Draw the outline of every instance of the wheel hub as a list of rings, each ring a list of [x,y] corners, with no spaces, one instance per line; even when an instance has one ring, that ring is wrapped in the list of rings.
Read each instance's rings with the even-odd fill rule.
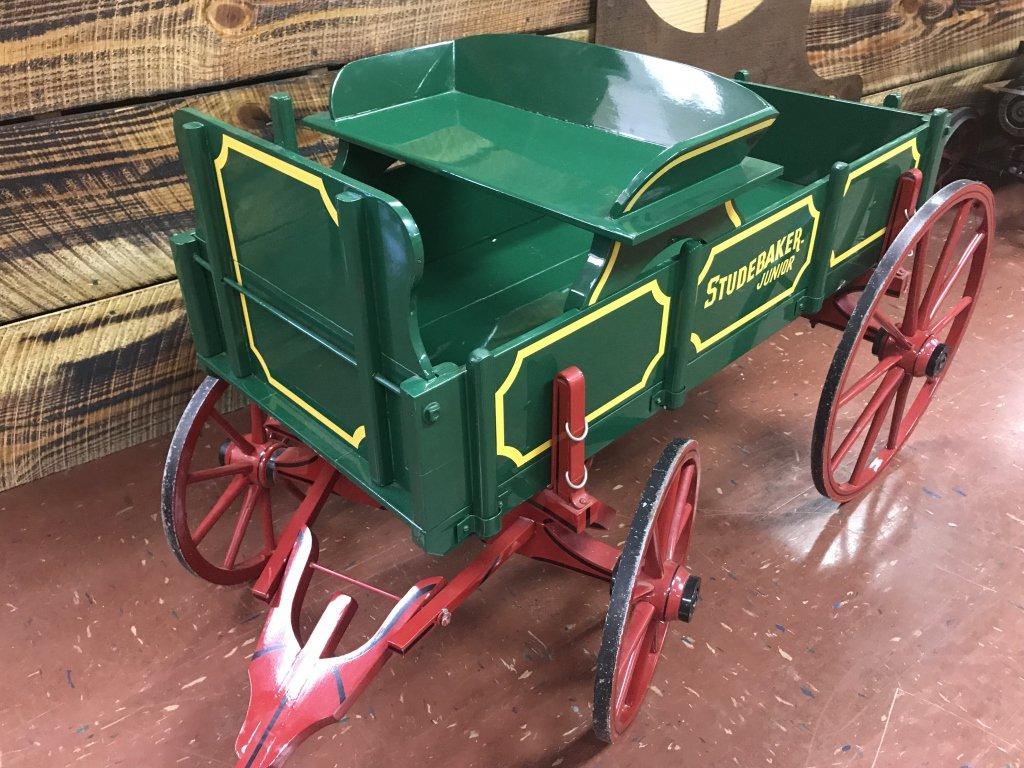
[[[934,337],[922,334],[922,335],[909,338],[911,349],[901,349],[891,337],[880,329],[872,342],[872,352],[880,360],[892,355],[900,355],[899,366],[915,377],[935,378],[941,374],[948,364],[950,357],[949,347]]]
[[[219,452],[221,464],[234,463],[248,464],[250,476],[253,483],[269,489],[274,483],[274,457],[286,446],[280,440],[271,440],[265,443],[254,444],[255,451],[250,454],[245,452],[231,440],[222,445]]]
[[[691,574],[685,566],[677,566],[668,580],[661,588],[665,593],[666,597],[661,618],[664,622],[676,619],[686,622],[691,621],[700,597],[701,580],[699,576]]]
[[[695,575],[689,575],[684,585],[677,616],[682,621],[687,622],[691,621],[700,598],[701,578]]]

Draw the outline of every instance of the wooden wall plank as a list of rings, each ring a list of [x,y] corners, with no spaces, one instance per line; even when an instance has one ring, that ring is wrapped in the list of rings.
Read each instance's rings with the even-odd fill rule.
[[[0,4],[0,82],[5,83],[0,99],[0,119],[138,98],[341,63],[370,54],[484,32],[546,31],[586,25],[591,22],[591,0],[352,0],[342,3],[325,0],[292,0],[288,2],[258,2],[254,0],[95,0],[87,4],[62,0],[6,0]]]
[[[91,303],[0,327],[0,472],[0,490],[55,472],[172,431],[186,401],[202,376],[198,373],[176,280]]]
[[[1024,3],[1019,0],[812,0],[807,42],[809,61],[820,76],[830,78],[859,73],[863,80],[865,93],[873,93],[975,67],[1012,56],[1024,35]]]
[[[981,87],[986,84],[1003,80],[1018,75],[1022,68],[1020,58],[1012,58],[986,64],[914,83],[902,85],[897,89],[903,96],[903,107],[910,110],[926,112],[937,107],[954,108],[964,106],[983,107],[995,97]],[[865,96],[862,100],[868,103],[881,104],[889,90]]]
[[[167,238],[170,233],[193,227],[192,202],[174,141],[172,115],[180,107],[191,106],[257,133],[268,135],[267,95],[281,89],[292,94],[299,116],[325,108],[333,74],[325,70],[319,74],[152,103],[0,126],[0,324],[103,298],[169,279],[174,274]],[[334,146],[313,131],[299,131],[303,151],[325,160]]]

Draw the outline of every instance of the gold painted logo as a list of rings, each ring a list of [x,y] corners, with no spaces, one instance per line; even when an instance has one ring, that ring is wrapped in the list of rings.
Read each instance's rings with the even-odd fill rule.
[[[820,214],[815,205],[812,195],[808,195],[739,231],[711,247],[706,261],[697,279],[697,307],[689,340],[699,354],[792,296],[800,284],[811,262]]]
[[[800,226],[778,239],[746,264],[726,275],[715,275],[708,280],[706,287],[706,299],[703,306],[709,308],[722,299],[741,289],[756,280],[755,290],[761,290],[792,271],[796,257],[796,252],[801,250],[804,238],[804,227]]]
[[[764,0],[720,0],[720,2],[709,2],[709,0],[647,0],[648,5],[664,21],[675,28],[685,32],[698,34],[713,32],[728,28],[741,21],[760,6]]]

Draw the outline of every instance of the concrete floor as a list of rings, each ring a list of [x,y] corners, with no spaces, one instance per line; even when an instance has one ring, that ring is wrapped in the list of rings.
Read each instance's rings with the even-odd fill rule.
[[[704,601],[694,623],[673,627],[646,707],[625,741],[606,749],[589,735],[592,670],[607,602],[607,587],[525,558],[512,562],[407,658],[395,658],[343,722],[308,740],[290,766],[372,766],[414,761],[447,765],[592,766],[1018,766],[1024,764],[1024,516],[1019,491],[1024,475],[1018,452],[1024,444],[1024,230],[1024,188],[1001,192],[1000,240],[990,265],[984,297],[949,379],[897,464],[871,494],[842,508],[820,498],[811,485],[807,456],[817,397],[838,336],[831,330],[795,324],[705,384],[680,412],[661,414],[599,455],[591,487],[629,517],[653,461],[671,436],[696,436],[704,454],[703,489],[691,561],[704,578]],[[243,588],[212,587],[183,572],[164,543],[156,510],[166,439],[0,494],[2,594],[0,601],[0,766],[228,766],[247,700],[246,660],[260,628],[264,607]],[[424,574],[451,574],[475,552],[472,545],[439,562],[420,554],[397,519],[332,501],[318,523],[324,562],[399,591]],[[379,621],[387,606],[364,598],[363,622]],[[307,614],[318,614],[325,592],[312,592]]]

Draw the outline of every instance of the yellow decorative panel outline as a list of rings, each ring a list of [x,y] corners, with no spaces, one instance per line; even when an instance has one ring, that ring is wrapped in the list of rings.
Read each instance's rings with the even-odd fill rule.
[[[228,135],[223,135],[221,150],[214,162],[235,276],[239,285],[244,285],[238,257],[222,172],[227,163],[229,151],[233,150],[251,159],[290,177],[319,191],[322,200],[335,225],[339,225],[338,213],[329,196],[322,178],[312,173],[273,156]],[[321,423],[357,449],[367,433],[364,425],[359,426],[354,432],[350,433],[332,421],[324,414],[273,376],[264,357],[256,345],[245,294],[240,294],[241,307],[249,346],[257,360],[269,384]]]
[[[691,332],[690,340],[698,353],[711,346],[789,297],[794,293],[808,267],[811,264],[820,214],[813,202],[813,196],[808,195],[765,219],[723,241],[712,248],[698,278],[698,286],[703,282],[711,268],[717,254],[727,250],[733,246],[800,209],[806,207],[813,220],[806,257],[789,288],[747,313],[705,340],[700,338],[695,332]]]
[[[844,188],[843,197],[849,192],[851,185],[854,180],[895,157],[909,150],[914,160],[912,167],[919,168],[921,157],[917,144],[917,137],[901,144],[871,161],[851,171],[846,180]],[[838,255],[833,250],[830,256],[830,267],[835,267],[885,234],[886,226],[869,235]]]
[[[623,210],[623,214],[630,212],[646,191],[666,173],[684,162],[718,147],[769,127],[774,123],[776,118],[769,118],[686,152],[669,161],[649,177],[630,198]],[[588,301],[588,305],[592,305],[597,302],[608,280],[616,262],[620,247],[620,243],[616,242],[613,247],[607,263],[595,288]],[[729,215],[734,224],[739,225],[733,217],[735,208]]]
[[[733,200],[728,200],[725,204],[725,210],[728,217],[735,227],[738,227],[742,226],[742,220],[736,208]]]
[[[512,460],[517,466],[521,466],[540,455],[552,445],[549,439],[525,453],[506,443],[504,398],[516,380],[526,359],[538,352],[619,309],[648,294],[663,308],[658,348],[638,381],[585,415],[590,423],[645,388],[657,364],[665,354],[671,298],[663,292],[655,279],[635,289],[585,316],[518,350],[512,368],[495,393],[495,406],[497,453]]]

